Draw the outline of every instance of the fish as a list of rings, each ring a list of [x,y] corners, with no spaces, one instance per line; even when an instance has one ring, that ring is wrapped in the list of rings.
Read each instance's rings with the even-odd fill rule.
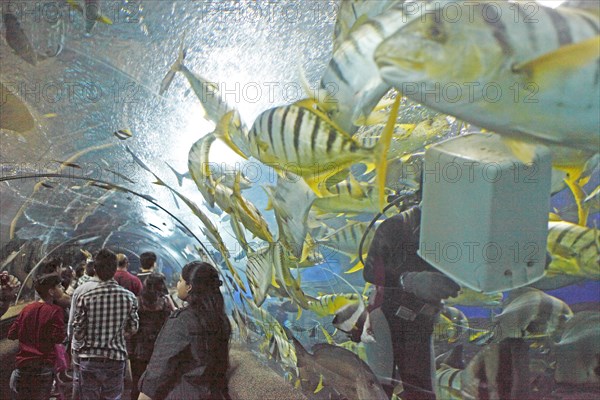
[[[472,335],[470,340],[479,343],[489,341],[499,342],[506,338],[520,338],[533,339],[552,336],[562,331],[566,323],[573,315],[569,306],[564,302],[537,289],[529,287],[524,287],[511,291],[505,302],[501,313],[493,317],[493,327],[491,331]]]
[[[308,255],[305,248],[308,243],[305,241],[308,230],[307,225],[308,214],[316,197],[312,191],[304,181],[290,177],[278,177],[276,186],[264,186],[263,188],[266,192],[269,199],[267,209],[271,208],[274,210],[279,232],[278,240],[288,249],[295,258],[301,262],[305,260]]]
[[[375,50],[384,40],[406,24],[409,19],[402,7],[402,2],[379,1],[381,2],[364,2],[359,11],[363,17],[357,16],[350,29],[343,28],[349,20],[346,16],[348,8],[352,8],[352,4],[347,2],[342,4],[336,25],[339,35],[333,43],[339,43],[334,50],[332,57],[320,81],[315,98],[319,107],[325,110],[331,119],[347,133],[352,134],[358,129],[358,121],[367,118],[382,98],[391,87],[389,83],[383,80],[378,72],[378,68],[373,57]],[[354,10],[358,9],[354,3]]]
[[[259,308],[264,302],[266,298],[268,290],[273,280],[273,261],[269,246],[247,253],[246,276],[248,280],[250,292],[251,292],[254,303]]]
[[[82,14],[85,20],[85,28],[86,34],[90,34],[97,21],[108,25],[112,25],[113,23],[111,19],[105,16],[100,13],[100,0],[84,0],[84,6],[82,7],[77,0],[67,0],[67,4],[72,8]]]
[[[37,53],[34,48],[31,42],[24,31],[17,16],[9,12],[5,12],[3,15],[3,20],[5,28],[5,38],[8,44],[15,52],[19,57],[31,65],[36,66],[38,61],[45,59],[46,57]]]
[[[351,174],[348,179],[321,191],[321,197],[314,199],[314,210],[321,213],[343,213],[347,215],[379,212],[379,193],[376,185],[365,182],[358,182]],[[386,189],[385,195],[392,193]]]
[[[207,80],[203,77],[193,73],[183,64],[187,53],[183,46],[184,38],[182,38],[178,56],[163,79],[160,86],[159,95],[161,96],[167,91],[171,84],[174,77],[178,72],[184,75],[201,104],[204,111],[204,117],[216,124],[228,113],[235,109],[227,103],[220,92],[218,84]]]
[[[255,236],[260,238],[268,242],[274,242],[273,234],[270,232],[268,224],[256,206],[251,202],[242,196],[238,185],[235,185],[233,190],[219,183],[215,183],[214,190],[214,196],[216,205],[225,212],[231,215],[234,213],[243,226]]]
[[[0,94],[2,98],[0,102],[0,128],[20,133],[25,133],[33,129],[35,125],[34,119],[26,104],[7,87],[4,84],[0,83]]]
[[[335,315],[345,307],[351,304],[359,304],[360,302],[366,300],[357,293],[341,293],[339,294],[326,294],[318,296],[315,298],[311,298],[308,305],[308,309],[314,312],[317,316],[322,317],[330,315]]]
[[[290,334],[296,353],[298,370],[300,378],[300,384],[305,391],[313,392],[321,385],[326,388],[332,389],[341,396],[349,400],[367,399],[372,400],[387,400],[388,397],[378,380],[368,365],[353,352],[342,347],[326,343],[318,343],[312,347],[312,354],[308,352],[294,336]]]
[[[484,1],[469,5],[468,11],[461,2],[447,1],[432,7],[419,18],[410,21],[379,45],[374,56],[383,79],[411,99],[441,112],[502,135],[536,143],[548,143],[585,150],[597,149],[600,100],[598,95],[598,69],[600,20],[596,14],[582,10],[537,7],[536,23],[530,23],[525,5],[517,3]],[[461,13],[451,20],[439,17],[452,9]],[[449,91],[451,86],[453,92],[441,98],[442,88]],[[494,98],[487,91],[492,85],[496,91]],[[457,82],[469,83],[473,88],[461,87]],[[492,4],[495,11],[487,14]],[[434,97],[429,90],[441,95]]]
[[[369,223],[363,222],[352,222],[345,225],[333,232],[321,238],[316,239],[316,243],[320,246],[326,247],[330,249],[334,252],[338,252],[351,258],[350,262],[351,264],[359,258],[359,248],[364,236],[363,249],[364,255],[368,251],[371,242],[374,236],[375,229],[371,228],[365,237]]]
[[[454,368],[442,363],[435,373],[436,388],[436,397],[440,399],[487,399],[491,400],[510,399],[521,399],[530,398],[529,387],[529,363],[528,344],[522,339],[506,339],[499,343],[492,343],[477,353],[468,363],[464,369]]]
[[[554,374],[555,381],[560,384],[589,385],[597,386],[600,382],[600,328],[600,313],[596,311],[582,311],[574,315],[567,323],[559,341],[552,345],[552,349],[556,364]]]
[[[189,170],[184,173],[180,173],[172,167],[169,163],[165,162],[166,166],[175,174],[179,186],[180,188],[183,184],[183,179],[185,178],[192,179]]]
[[[119,139],[122,140],[126,140],[132,137],[133,135],[130,129],[126,128],[122,129],[120,129],[116,131],[113,132],[113,135]]]
[[[191,177],[200,192],[209,206],[214,208],[215,200],[214,195],[215,187],[214,189],[215,184],[210,171],[208,158],[211,147],[216,138],[214,134],[209,133],[195,142],[190,149],[188,155],[188,169]]]
[[[501,293],[484,293],[476,291],[466,287],[461,287],[461,289],[456,297],[452,297],[444,300],[444,304],[451,306],[458,305],[491,308],[496,308],[502,306],[503,294]]]
[[[600,231],[596,228],[589,228],[572,223],[563,221],[549,221],[548,225],[547,252],[551,255],[552,259],[546,270],[546,276],[567,275],[596,280],[600,280]]]
[[[372,148],[361,147],[352,137],[321,112],[313,108],[310,100],[302,100],[289,105],[271,108],[261,113],[254,122],[247,136],[248,150],[251,155],[265,164],[283,173],[290,172],[303,178],[315,193],[319,194],[319,183],[356,163],[370,161],[376,165],[379,179],[378,191],[383,194],[387,159],[387,152],[393,129],[386,127],[379,142]],[[395,121],[397,114],[400,98],[396,97],[389,121]]]

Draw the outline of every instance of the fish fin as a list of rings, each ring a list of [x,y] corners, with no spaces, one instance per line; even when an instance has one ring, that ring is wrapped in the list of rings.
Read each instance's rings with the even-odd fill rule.
[[[526,73],[529,77],[537,82],[541,81],[540,76],[549,73],[553,75],[572,71],[600,58],[600,35],[595,36],[580,42],[560,47],[552,52],[546,53],[532,60],[513,66],[512,70],[517,73]],[[545,80],[545,83],[550,84],[552,80]]]
[[[315,394],[319,392],[324,388],[323,383],[323,375],[320,375],[319,381],[317,386],[313,393],[315,393]]]
[[[502,137],[502,140],[505,144],[511,151],[515,157],[525,164],[531,164],[535,159],[536,144],[527,143],[517,139],[506,137]]]
[[[348,179],[351,187],[357,189],[356,192],[358,192],[354,194],[350,193],[351,197],[357,199],[362,199],[366,197],[366,194],[359,182],[350,171]]]
[[[97,20],[98,21],[105,24],[109,25],[113,25],[113,23],[111,19],[103,15],[98,15]]]
[[[562,218],[558,214],[554,212],[550,212],[549,215],[549,221],[554,221],[559,222],[557,221],[562,221]]]
[[[332,337],[325,328],[321,325],[320,327],[322,331],[327,342],[327,343],[332,344],[334,344],[335,343]]]
[[[483,330],[485,331],[474,331],[474,333],[471,333],[469,337],[469,342],[474,343],[478,345],[484,345],[490,343],[494,336],[494,329],[493,329],[489,331]]]
[[[376,169],[377,164],[373,162],[363,161],[362,163],[366,166],[366,170],[365,170],[364,174],[367,174],[371,172]]]
[[[361,261],[357,261],[357,262],[352,268],[345,272],[345,274],[350,274],[361,270],[364,269],[364,266],[362,262]]]
[[[570,178],[573,176],[581,177],[581,170],[577,169],[574,173],[568,172],[568,178],[564,181],[573,194],[578,211],[578,224],[582,226],[586,226],[589,213],[589,204],[584,204],[583,200],[585,199],[586,195],[579,183],[574,179]]]
[[[214,132],[215,136],[227,144],[233,151],[244,159],[248,159],[248,155],[246,154],[245,149],[241,149],[234,141],[232,137],[232,129],[236,130],[238,134],[242,134],[242,127],[239,113],[235,110],[231,110],[224,115],[219,121]]]
[[[302,312],[302,306],[301,308],[298,304],[298,310],[296,318],[296,320],[299,320],[301,318]]]
[[[375,153],[376,155],[377,177],[379,200],[379,209],[382,210],[385,204],[385,185],[387,173],[387,167],[388,165],[387,156],[394,130],[394,127],[397,119],[401,96],[397,96],[395,101],[390,111],[389,118],[382,132],[381,137],[377,144]]]

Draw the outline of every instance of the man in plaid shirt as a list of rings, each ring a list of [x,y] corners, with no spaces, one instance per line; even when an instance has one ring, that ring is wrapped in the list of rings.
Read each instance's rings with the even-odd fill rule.
[[[133,294],[119,285],[113,278],[117,268],[117,255],[108,249],[101,249],[95,257],[95,265],[96,273],[101,282],[94,288],[84,293],[78,298],[74,313],[73,330],[74,338],[73,345],[80,362],[80,394],[82,399],[109,399],[120,400],[123,391],[124,377],[127,354],[125,340],[125,335],[130,336],[138,330],[137,299]]]

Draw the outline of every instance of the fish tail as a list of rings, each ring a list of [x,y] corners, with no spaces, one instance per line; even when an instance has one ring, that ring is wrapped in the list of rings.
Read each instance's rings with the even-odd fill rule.
[[[166,74],[162,81],[160,86],[159,95],[161,95],[168,90],[172,81],[174,77],[177,72],[181,71],[184,58],[185,60],[186,52],[184,45],[185,33],[182,38],[177,59],[172,65],[169,70]]]
[[[469,342],[479,345],[484,345],[490,343],[494,336],[494,330],[486,331],[488,330],[479,331],[475,331],[477,330],[470,329],[471,333],[469,337]]]
[[[385,203],[385,185],[388,165],[387,156],[394,131],[394,128],[398,113],[401,97],[402,96],[397,96],[391,108],[389,118],[382,132],[381,137],[376,146],[375,153],[375,161],[377,168],[377,183],[379,198],[379,209],[382,210]]]

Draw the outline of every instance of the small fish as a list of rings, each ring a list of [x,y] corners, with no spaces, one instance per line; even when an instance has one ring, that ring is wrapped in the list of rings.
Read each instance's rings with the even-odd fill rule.
[[[184,177],[185,178],[192,179],[189,171],[187,171],[184,173],[180,173],[173,168],[169,163],[165,162],[165,163],[171,170],[175,175],[177,179],[180,188],[182,186]]]
[[[511,291],[505,302],[501,313],[493,317],[494,328],[490,331],[479,334],[472,335],[471,340],[480,343],[493,339],[496,343],[506,338],[535,338],[548,337],[562,330],[567,322],[573,315],[569,306],[561,300],[532,287],[525,287]]]
[[[128,177],[118,172],[111,169],[106,168],[105,170],[108,172],[112,173],[113,175],[122,179],[130,183],[136,184],[134,183],[137,183]]]
[[[552,260],[547,268],[546,274],[550,276],[559,275],[570,275],[589,279],[600,280],[600,231],[595,228],[590,228],[563,221],[550,221],[548,224],[549,228],[547,242],[547,251],[551,254]]]
[[[332,389],[348,400],[387,400],[388,397],[378,380],[368,365],[353,352],[342,347],[325,343],[316,344],[312,348],[312,354],[307,352],[299,341],[290,334],[296,353],[298,370],[303,390],[314,392],[317,387],[321,386]]]
[[[503,294],[499,293],[488,294],[472,290],[466,287],[462,287],[459,293],[456,297],[452,297],[445,300],[445,304],[451,306],[458,305],[491,308],[496,308],[502,306]]]
[[[3,18],[5,29],[5,38],[10,47],[14,50],[19,57],[33,66],[37,66],[37,61],[46,58],[37,54],[33,47],[33,46],[25,33],[17,17],[13,14],[9,12],[3,13]]]
[[[81,169],[83,168],[79,165],[75,163],[67,161],[50,160],[59,164],[60,164],[61,169],[67,167],[79,169]]]
[[[596,311],[584,311],[575,314],[567,323],[559,341],[552,346],[556,362],[555,373],[554,375],[556,382],[577,385],[592,385],[596,387],[600,382],[600,328],[600,313]]]
[[[45,118],[54,118],[58,116],[58,114],[54,113],[48,113],[41,115]]]
[[[210,133],[195,142],[190,149],[188,155],[188,169],[191,177],[200,192],[209,206],[214,208],[215,198],[214,200],[215,183],[209,167],[209,154],[212,144],[216,138],[214,134]]]
[[[35,122],[26,104],[9,89],[4,84],[0,83],[0,92],[2,96],[2,101],[0,101],[0,128],[20,133],[24,133],[29,131],[34,128]]]
[[[42,181],[41,183],[40,181],[41,186],[45,187],[46,188],[53,189],[55,186],[52,184],[46,181]]]
[[[113,133],[114,136],[121,140],[126,140],[132,137],[133,135],[130,129],[126,128],[122,129],[120,129],[114,132]]]

